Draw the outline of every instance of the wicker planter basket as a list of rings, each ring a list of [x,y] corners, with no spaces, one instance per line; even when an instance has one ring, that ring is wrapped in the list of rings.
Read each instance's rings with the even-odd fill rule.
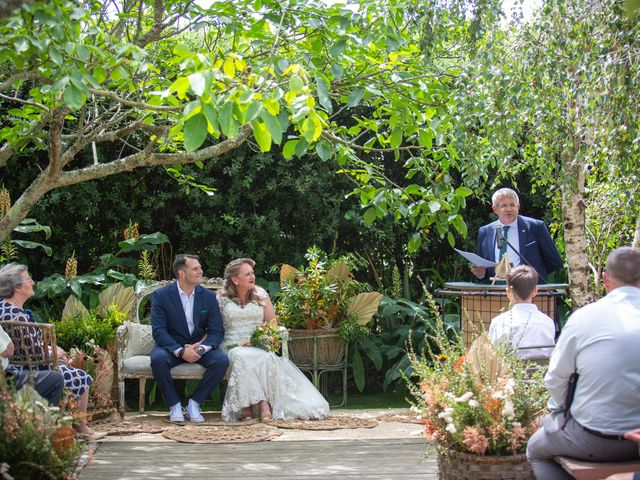
[[[439,480],[535,480],[531,467],[524,454],[509,456],[483,456],[463,453],[448,450],[438,453],[438,462]]]
[[[337,335],[337,329],[318,329],[314,330],[298,329],[291,329],[289,332],[289,353],[292,361],[300,367],[339,366],[343,365],[346,349],[346,343]]]

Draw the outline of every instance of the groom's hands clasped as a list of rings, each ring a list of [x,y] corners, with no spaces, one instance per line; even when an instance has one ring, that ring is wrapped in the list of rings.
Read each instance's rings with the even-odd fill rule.
[[[182,356],[182,359],[190,363],[195,363],[202,357],[197,353],[197,349],[200,343],[192,344],[188,344],[184,346],[184,352]]]

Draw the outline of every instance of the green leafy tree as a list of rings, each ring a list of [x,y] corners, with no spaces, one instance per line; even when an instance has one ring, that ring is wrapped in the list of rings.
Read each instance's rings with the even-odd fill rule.
[[[48,153],[34,178],[0,222],[0,239],[4,239],[46,193],[67,186],[154,165],[174,166],[172,173],[189,184],[175,165],[213,160],[248,143],[263,153],[280,144],[285,159],[312,151],[325,161],[334,155],[344,164],[359,164],[358,152],[373,154],[427,151],[451,123],[437,115],[447,97],[442,94],[456,67],[443,64],[426,72],[424,66],[449,45],[456,46],[457,38],[445,35],[466,18],[463,10],[438,9],[439,30],[431,29],[420,36],[413,31],[428,23],[419,20],[419,14],[437,6],[408,1],[358,2],[348,7],[316,1],[251,1],[215,2],[206,8],[185,0],[158,2],[88,2],[82,5],[62,0],[51,0],[24,5],[0,22],[2,68],[0,78],[3,129],[0,134],[0,169],[9,161],[31,162],[19,153],[41,149]],[[469,192],[435,182],[433,198],[419,204],[408,216],[422,226],[424,215],[438,224],[441,235],[449,223],[465,228],[455,213]],[[376,199],[376,193],[368,187],[359,194],[367,205]],[[383,212],[376,204],[366,215],[369,220]],[[477,8],[477,18],[493,11],[484,4]],[[106,145],[119,153],[108,157],[101,152]],[[357,107],[366,105],[366,115],[356,117]],[[421,193],[420,188],[411,187],[409,194]],[[351,111],[350,122],[340,121]]]
[[[575,307],[593,301],[594,292],[588,255],[586,205],[591,202],[599,205],[600,197],[590,198],[586,190],[589,183],[608,178],[622,198],[630,198],[638,178],[638,127],[640,32],[637,17],[630,19],[624,13],[622,2],[616,0],[594,3],[577,0],[555,0],[546,2],[533,21],[506,35],[500,32],[487,40],[485,48],[463,78],[469,81],[466,97],[460,96],[458,107],[468,131],[460,137],[461,149],[482,160],[479,168],[487,173],[496,173],[496,179],[527,169],[534,172],[534,188],[551,190],[558,204],[563,227],[564,243],[571,283],[571,296]],[[617,181],[624,178],[635,179],[630,182]]]

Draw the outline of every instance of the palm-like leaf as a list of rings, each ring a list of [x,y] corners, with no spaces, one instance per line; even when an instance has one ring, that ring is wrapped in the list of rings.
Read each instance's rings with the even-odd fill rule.
[[[330,283],[343,284],[351,279],[351,274],[345,262],[339,261],[327,272],[326,276]]]
[[[380,292],[363,292],[350,299],[347,311],[347,316],[355,315],[357,318],[356,322],[361,325],[365,325],[370,322],[374,314],[377,312],[379,303],[383,296]]]
[[[493,344],[485,331],[472,344],[467,354],[467,362],[470,368],[478,377],[479,381],[487,385],[495,385],[498,379],[510,374],[508,366],[500,357],[496,352]]]
[[[287,264],[283,264],[280,271],[280,280],[281,286],[285,284],[288,280],[293,280],[298,272],[300,272],[296,268],[292,266]]]
[[[130,312],[132,308],[135,298],[135,293],[133,287],[126,287],[121,283],[115,283],[108,287],[99,294],[99,313],[103,316],[108,307],[115,304],[120,311],[125,312]]]
[[[62,312],[61,319],[63,321],[71,319],[78,317],[83,317],[88,315],[89,313],[87,309],[75,295],[70,295],[65,303],[64,308]]]

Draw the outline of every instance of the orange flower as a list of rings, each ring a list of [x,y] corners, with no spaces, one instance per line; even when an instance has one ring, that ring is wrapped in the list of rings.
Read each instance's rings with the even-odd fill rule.
[[[76,435],[75,431],[72,426],[60,426],[53,434],[51,439],[52,445],[57,454],[61,454],[76,443]]]
[[[498,398],[489,397],[484,400],[483,404],[484,408],[496,421],[500,421],[502,416],[502,400]]]
[[[423,419],[424,427],[424,435],[428,438],[432,439],[434,434],[437,430],[437,428],[435,424],[429,419]]]
[[[453,368],[454,372],[459,373],[463,372],[464,368],[465,361],[465,357],[466,356],[462,355],[455,360],[453,364]]]

